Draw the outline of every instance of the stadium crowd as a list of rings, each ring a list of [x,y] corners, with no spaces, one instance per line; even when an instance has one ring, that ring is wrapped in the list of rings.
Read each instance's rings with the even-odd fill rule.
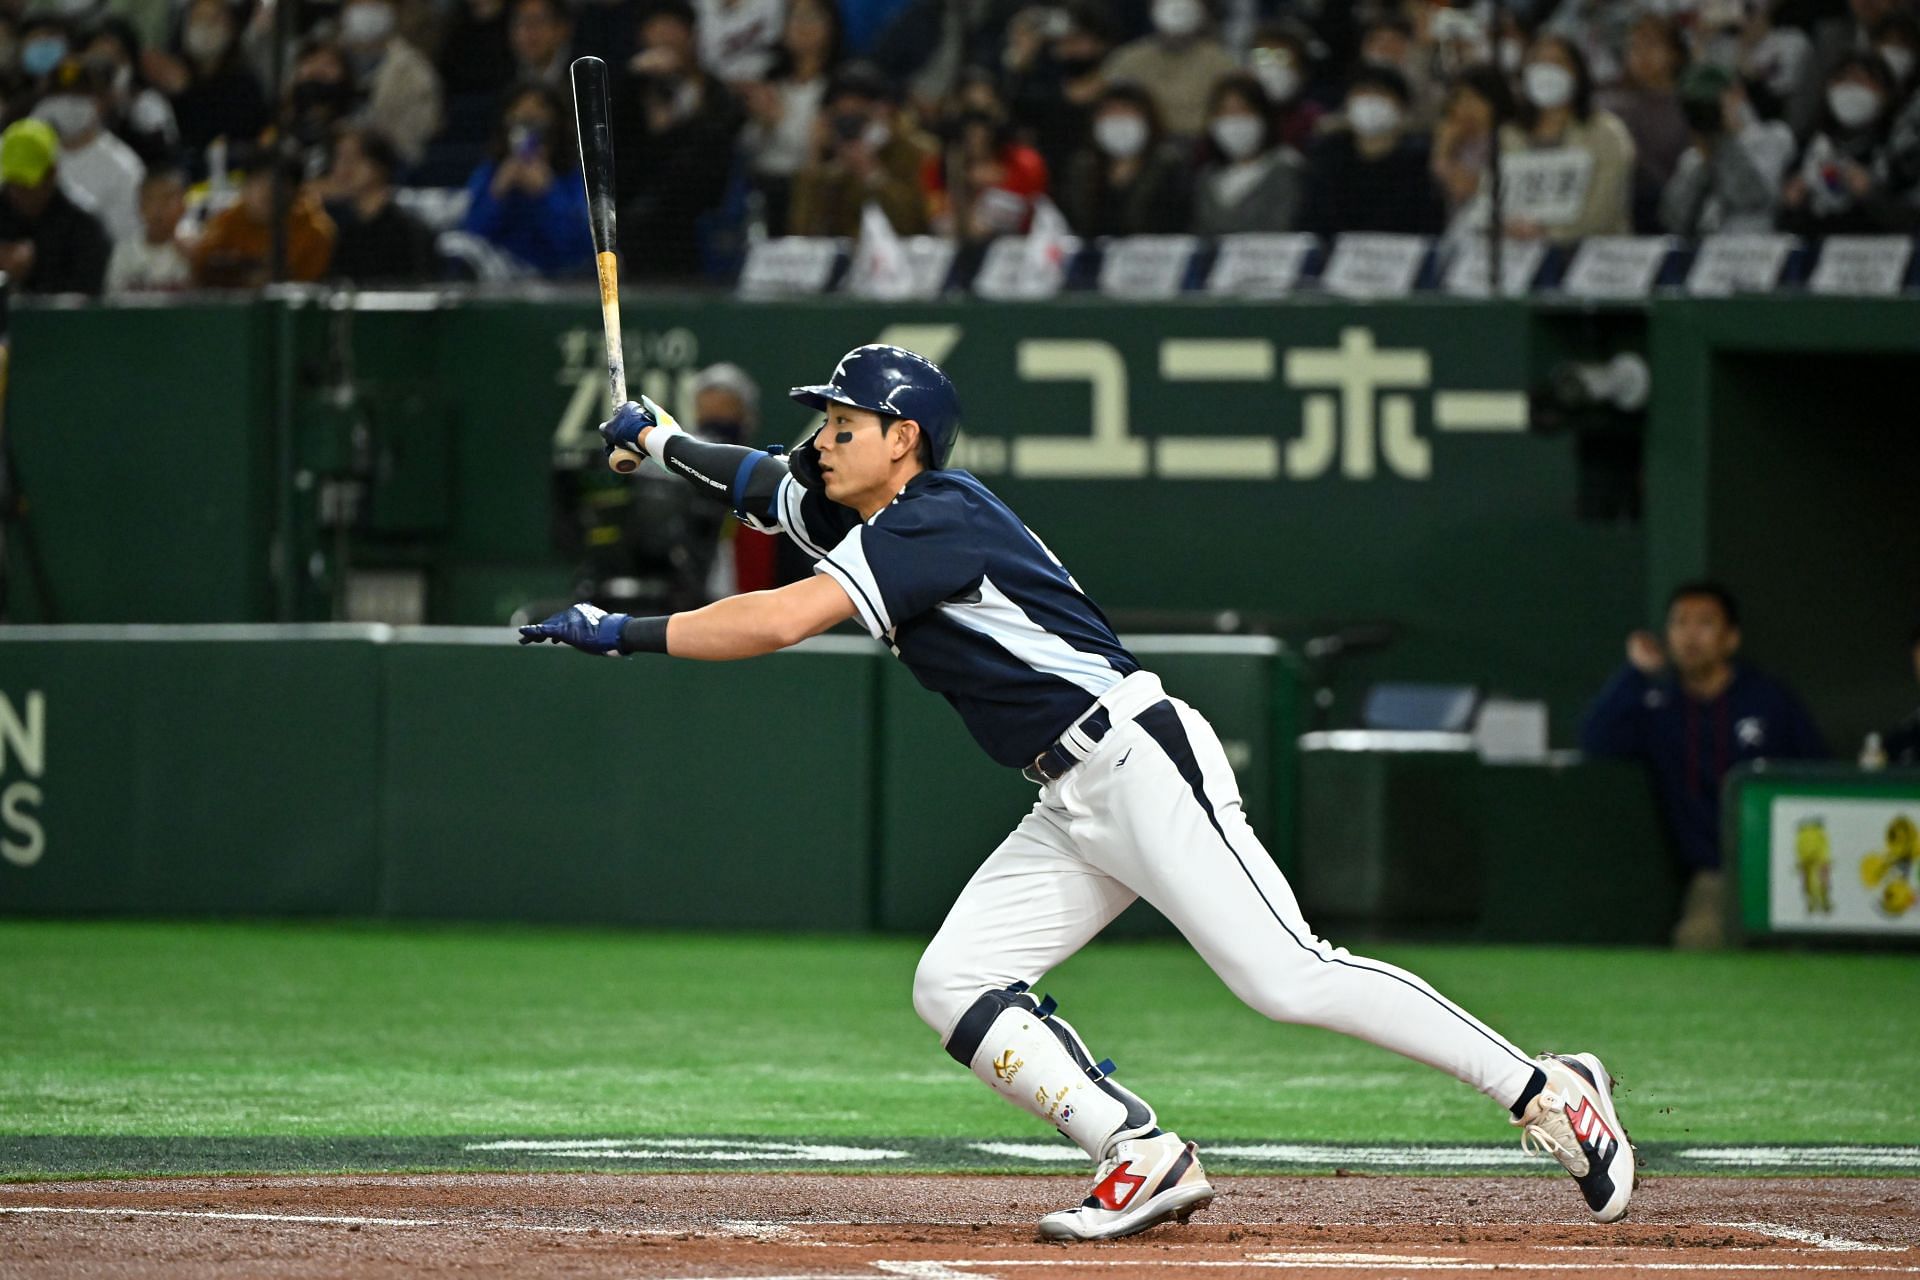
[[[1511,236],[1562,242],[1597,234],[1782,230],[1805,234],[1910,232],[1920,225],[1920,29],[1910,0],[1399,0],[413,0],[283,0],[295,37],[275,86],[275,10],[261,0],[0,0],[0,95],[8,128],[0,145],[0,263],[26,290],[100,292],[257,285],[268,278],[276,166],[292,186],[283,239],[288,278],[383,283],[587,275],[591,266],[566,77],[571,58],[595,53],[612,67],[621,226],[629,275],[661,281],[724,279],[753,236],[856,235],[870,203],[902,234],[938,233],[972,243],[1027,229],[1045,200],[1082,236],[1260,231],[1475,233],[1495,218],[1489,173],[1501,173],[1499,218]]]

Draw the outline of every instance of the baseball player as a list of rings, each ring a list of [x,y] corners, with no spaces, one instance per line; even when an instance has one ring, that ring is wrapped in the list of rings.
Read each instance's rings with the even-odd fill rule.
[[[953,1057],[1008,1101],[1054,1126],[1098,1162],[1093,1191],[1079,1204],[1042,1217],[1040,1235],[1054,1240],[1114,1239],[1193,1213],[1214,1196],[1193,1145],[1161,1126],[1152,1106],[1122,1084],[1032,984],[1083,946],[1139,896],[1158,907],[1242,1000],[1273,1019],[1342,1031],[1450,1073],[1507,1108],[1526,1148],[1553,1154],[1574,1177],[1595,1219],[1614,1222],[1628,1211],[1635,1156],[1614,1108],[1611,1076],[1593,1054],[1529,1056],[1411,973],[1328,945],[1307,927],[1291,889],[1247,824],[1234,776],[1211,725],[1136,662],[1086,593],[1037,536],[974,476],[943,466],[960,425],[958,394],[937,365],[897,346],[865,345],[845,355],[826,384],[794,388],[791,397],[825,415],[810,440],[787,455],[697,440],[650,400],[623,405],[601,431],[608,444],[638,451],[722,502],[752,528],[783,531],[816,560],[811,579],[659,618],[609,614],[583,603],[520,631],[523,644],[549,640],[596,654],[652,653],[716,661],[772,653],[854,617],[958,712],[983,750],[1039,785],[1035,806],[973,875],[918,964],[913,1003]]]

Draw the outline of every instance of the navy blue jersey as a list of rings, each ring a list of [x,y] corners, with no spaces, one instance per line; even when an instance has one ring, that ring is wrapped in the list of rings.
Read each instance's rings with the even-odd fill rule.
[[[1721,865],[1721,793],[1724,776],[1735,764],[1756,759],[1820,759],[1828,755],[1823,739],[1797,697],[1783,685],[1747,666],[1735,666],[1733,680],[1715,700],[1700,701],[1687,694],[1671,671],[1653,678],[1626,664],[1614,675],[1587,711],[1581,727],[1581,748],[1590,756],[1642,759],[1650,768],[1667,821],[1683,861],[1692,869],[1714,869]]]
[[[1102,614],[1043,543],[986,487],[965,471],[939,469],[914,476],[892,503],[869,520],[786,477],[775,496],[773,513],[781,528],[848,592],[866,629],[889,645],[922,685],[947,697],[988,755],[1005,766],[1026,766],[1123,677],[1139,669]]]

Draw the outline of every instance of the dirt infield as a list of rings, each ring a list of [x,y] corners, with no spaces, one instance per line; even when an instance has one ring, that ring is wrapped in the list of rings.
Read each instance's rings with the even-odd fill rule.
[[[1563,1178],[1247,1177],[1215,1179],[1221,1196],[1188,1226],[1166,1226],[1126,1242],[1069,1246],[1038,1243],[1032,1226],[1039,1214],[1084,1195],[1085,1179],[1032,1176],[686,1175],[482,1175],[196,1178],[0,1185],[0,1273],[14,1280],[50,1278],[319,1277],[373,1278],[493,1274],[535,1278],[920,1277],[924,1280],[1078,1280],[1082,1277],[1410,1276],[1432,1272],[1526,1276],[1638,1277],[1657,1273],[1744,1277],[1920,1277],[1920,1181],[1873,1179],[1656,1179],[1642,1184],[1631,1221],[1602,1228],[1587,1221]]]

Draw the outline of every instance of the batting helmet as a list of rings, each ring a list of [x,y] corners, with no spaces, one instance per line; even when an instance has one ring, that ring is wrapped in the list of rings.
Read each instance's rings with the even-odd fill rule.
[[[852,350],[840,360],[828,384],[791,388],[790,398],[823,412],[829,403],[838,403],[892,417],[915,420],[930,444],[934,469],[944,466],[958,431],[961,409],[955,388],[938,366],[924,357],[900,347],[870,343]]]

